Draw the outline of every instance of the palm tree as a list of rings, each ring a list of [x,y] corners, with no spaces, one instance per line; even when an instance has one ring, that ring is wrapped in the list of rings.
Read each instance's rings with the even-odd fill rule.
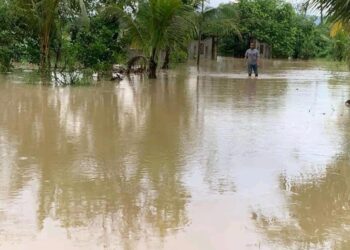
[[[171,40],[169,45],[165,48],[165,55],[163,63],[162,69],[169,69],[170,57],[171,52],[177,48],[183,49],[187,47],[188,45],[188,41],[186,40],[185,39],[184,44],[180,44],[183,46],[178,46],[179,44],[175,42],[176,43],[171,44]],[[197,9],[203,0],[181,0],[184,5],[186,5],[190,6],[195,9]],[[189,39],[194,37],[195,36],[194,34],[187,37],[189,38]],[[192,19],[195,20],[195,15],[193,15]],[[195,27],[195,21],[192,26]]]
[[[237,10],[233,4],[221,4],[218,8],[212,9],[207,9],[205,13],[204,27],[203,32],[208,35],[224,36],[232,34],[236,34],[240,37],[241,35],[240,30],[238,25],[239,21],[239,16]]]
[[[350,32],[350,1],[346,0],[309,0],[314,8],[320,9],[321,13],[321,23],[323,20],[323,11],[327,9],[327,15],[332,23],[330,31],[330,36],[334,38],[334,37],[338,36],[339,37],[346,36],[348,40]],[[347,59],[348,65],[350,65],[350,52],[347,47],[345,54],[346,53],[345,59]],[[344,58],[340,57],[339,56],[339,60]]]
[[[156,73],[158,62],[158,56],[161,51],[162,50],[174,44],[182,44],[184,40],[189,37],[190,18],[192,8],[187,5],[183,4],[181,0],[148,0],[140,2],[136,13],[127,13],[121,10],[120,11],[123,16],[127,31],[131,38],[134,46],[141,48],[148,59],[149,74],[149,78],[156,78]]]

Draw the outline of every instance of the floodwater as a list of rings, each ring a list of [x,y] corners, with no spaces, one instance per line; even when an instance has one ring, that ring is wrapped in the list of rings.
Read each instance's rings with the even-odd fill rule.
[[[119,82],[101,82],[89,87],[54,87],[26,84],[31,77],[29,73],[0,75],[0,250],[121,249],[220,250],[243,249],[350,249],[350,109],[343,104],[350,96],[350,74],[336,63],[272,61],[263,62],[260,79],[247,79],[242,60],[221,58],[216,62],[204,62],[199,72],[190,63],[168,72],[160,72],[157,81],[136,76]]]

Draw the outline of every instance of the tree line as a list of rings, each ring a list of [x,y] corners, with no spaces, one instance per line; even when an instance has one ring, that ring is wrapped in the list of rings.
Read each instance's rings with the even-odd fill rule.
[[[216,37],[219,43],[218,50],[220,55],[241,57],[250,41],[255,39],[270,45],[272,49],[272,56],[276,58],[286,58],[307,59],[319,57],[340,60],[346,59],[350,47],[346,25],[347,20],[339,22],[339,15],[348,15],[348,11],[337,11],[330,6],[336,6],[337,0],[316,0],[311,3],[294,6],[283,0],[241,0],[234,3],[222,4],[216,8],[210,8],[205,0],[0,0],[0,70],[9,71],[17,61],[37,64],[43,76],[58,70],[64,71],[84,69],[89,69],[95,72],[110,71],[112,64],[125,63],[134,50],[146,58],[149,78],[155,78],[158,67],[168,68],[170,63],[182,62],[187,59],[187,47],[190,41],[208,37]],[[309,7],[326,9],[330,17],[326,19],[308,15],[306,9]],[[165,56],[161,66],[159,58],[161,54]]]

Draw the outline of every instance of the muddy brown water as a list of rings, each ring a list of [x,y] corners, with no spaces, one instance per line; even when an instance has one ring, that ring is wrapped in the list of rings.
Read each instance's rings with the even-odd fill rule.
[[[337,63],[272,61],[262,62],[260,79],[248,79],[242,60],[221,58],[216,62],[203,62],[199,73],[192,64],[180,66],[166,73],[160,71],[158,80],[152,81],[136,76],[117,83],[101,82],[89,87],[51,87],[27,84],[31,73],[16,73],[0,76],[0,249],[149,249],[218,250],[239,249],[350,249],[350,109],[343,104],[350,96],[350,74]]]

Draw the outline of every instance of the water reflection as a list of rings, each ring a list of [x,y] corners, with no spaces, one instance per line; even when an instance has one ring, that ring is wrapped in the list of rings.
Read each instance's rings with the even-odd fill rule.
[[[336,162],[329,166],[326,172],[323,176],[315,177],[307,177],[289,180],[285,176],[281,176],[281,188],[288,193],[287,214],[281,217],[272,215],[267,216],[259,212],[253,212],[253,218],[257,224],[266,234],[269,240],[276,242],[286,248],[301,249],[347,249],[345,246],[349,244],[349,240],[350,206],[349,200],[350,194],[350,185],[349,158],[339,158]]]
[[[286,211],[282,216],[261,211],[254,211],[252,217],[262,232],[267,235],[269,241],[276,243],[280,247],[295,249],[350,249],[350,240],[349,236],[350,228],[350,157],[350,144],[348,143],[350,138],[349,127],[350,123],[349,119],[350,111],[343,105],[335,107],[339,113],[337,125],[339,130],[343,132],[341,153],[335,156],[325,167],[316,168],[312,171],[306,172],[293,176],[282,174],[279,179],[279,184],[285,195],[287,203],[282,209]]]
[[[112,85],[101,88],[57,88],[4,85],[6,91],[1,91],[1,100],[7,105],[2,107],[1,126],[1,158],[7,160],[1,162],[1,203],[0,208],[2,239],[10,239],[33,234],[37,231],[44,230],[48,218],[60,222],[60,226],[66,228],[70,239],[89,241],[93,238],[99,246],[109,247],[122,245],[123,249],[135,249],[135,239],[146,239],[151,235],[165,236],[169,230],[176,230],[183,227],[188,221],[186,214],[186,205],[189,195],[181,180],[184,155],[182,151],[186,151],[185,137],[191,124],[190,120],[191,110],[188,104],[186,89],[180,79],[169,78],[165,76],[156,85],[143,81],[126,81],[119,85]],[[26,203],[31,209],[23,212],[12,211],[14,207]],[[25,225],[20,231],[12,221],[17,216],[18,223]]]

